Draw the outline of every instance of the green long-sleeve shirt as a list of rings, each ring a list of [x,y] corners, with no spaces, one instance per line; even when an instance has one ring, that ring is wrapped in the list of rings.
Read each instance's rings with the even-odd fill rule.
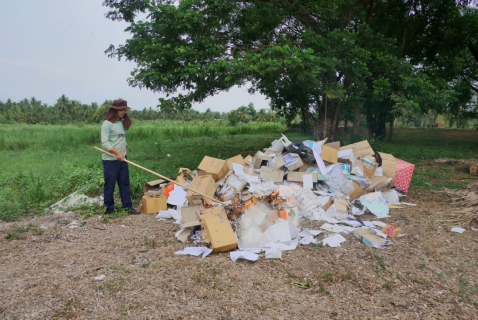
[[[109,151],[114,148],[124,155],[126,155],[126,148],[127,144],[125,135],[125,131],[123,123],[123,119],[120,120],[115,122],[115,123],[105,120],[101,127],[101,145],[104,150]],[[104,160],[116,160],[116,157],[112,157],[103,153],[102,158]]]

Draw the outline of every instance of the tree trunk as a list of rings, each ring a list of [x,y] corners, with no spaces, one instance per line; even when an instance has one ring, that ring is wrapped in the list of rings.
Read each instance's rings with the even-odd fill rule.
[[[336,116],[337,108],[340,113],[341,104],[338,101],[330,100],[324,95],[324,96],[318,110],[319,116],[314,126],[314,140],[318,141],[327,138],[329,142],[335,141],[336,137]]]
[[[352,131],[350,142],[352,143],[360,140],[360,128],[361,112],[361,108],[363,104],[363,102],[357,104],[354,109],[354,115]]]
[[[394,125],[394,118],[392,118],[390,122],[389,134],[388,138],[388,142],[392,142],[393,133]]]

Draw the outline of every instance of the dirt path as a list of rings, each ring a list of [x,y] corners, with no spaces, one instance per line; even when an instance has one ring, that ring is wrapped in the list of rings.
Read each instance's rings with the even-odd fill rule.
[[[340,248],[299,246],[296,250],[284,254],[282,260],[266,260],[262,257],[255,263],[242,260],[233,263],[227,253],[210,255],[204,259],[187,256],[178,256],[173,253],[185,247],[173,238],[178,226],[168,221],[158,222],[153,215],[120,217],[107,223],[96,217],[85,220],[73,215],[56,215],[20,222],[0,224],[0,318],[11,319],[278,319],[445,319],[453,318],[468,319],[476,318],[478,309],[478,259],[477,250],[478,232],[468,230],[462,234],[450,233],[451,226],[438,223],[436,213],[447,209],[445,200],[440,195],[430,196],[414,193],[407,197],[407,201],[417,203],[416,207],[391,210],[391,218],[384,220],[402,227],[406,236],[395,240],[386,250],[370,249],[351,235],[344,235],[347,240]],[[308,221],[307,226],[318,228],[322,223]],[[70,229],[70,223],[76,219],[79,223],[78,227]],[[299,288],[295,283],[307,284],[307,289]],[[105,274],[105,279],[98,281],[93,278]],[[28,230],[18,236],[14,230]]]

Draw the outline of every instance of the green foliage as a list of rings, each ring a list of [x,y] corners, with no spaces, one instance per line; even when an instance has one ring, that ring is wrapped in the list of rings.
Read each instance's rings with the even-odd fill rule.
[[[43,214],[44,209],[78,189],[90,196],[102,194],[103,177],[101,155],[91,147],[99,145],[99,125],[34,126],[20,125],[3,125],[0,130],[3,148],[0,153],[0,160],[2,167],[0,174],[0,220],[11,220],[25,214]],[[145,123],[136,122],[127,134],[129,143],[130,160],[169,177],[176,177],[178,168],[185,167],[195,169],[205,155],[222,158],[232,157],[243,151],[256,151],[269,146],[271,141],[277,139],[286,128],[276,123],[251,123],[233,127],[226,126],[222,123],[207,124],[199,122],[189,125],[182,121],[160,121],[157,126]],[[131,193],[137,204],[143,193],[144,182],[156,179],[152,175],[136,168],[130,168]],[[86,217],[104,213],[104,207],[95,205],[74,209],[80,214]],[[15,147],[22,144],[22,148]]]
[[[168,98],[161,100],[161,109],[178,113],[220,91],[226,91],[236,85],[251,84],[249,91],[262,93],[268,97],[275,112],[289,123],[299,114],[305,131],[313,120],[315,136],[335,140],[336,121],[350,116],[350,106],[363,102],[371,137],[383,136],[385,124],[404,113],[427,112],[431,109],[444,113],[465,115],[464,108],[476,116],[476,110],[469,110],[465,103],[471,99],[465,94],[458,101],[456,92],[470,93],[478,69],[471,53],[478,59],[478,50],[474,49],[478,27],[478,16],[476,8],[465,1],[353,1],[349,0],[304,2],[276,1],[208,1],[190,0],[173,3],[168,0],[149,1],[135,0],[106,0],[103,4],[111,9],[106,17],[116,20],[126,19],[132,37],[124,44],[110,46],[106,52],[111,56],[135,61],[137,65],[129,81],[131,86],[143,87],[168,94]],[[239,109],[229,119],[230,125],[255,120],[255,112],[250,108],[249,113]],[[180,87],[188,93],[175,95]],[[140,13],[142,18],[134,19]]]

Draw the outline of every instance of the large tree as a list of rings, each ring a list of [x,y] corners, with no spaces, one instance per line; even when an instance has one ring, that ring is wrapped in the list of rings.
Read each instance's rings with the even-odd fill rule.
[[[126,20],[129,24],[127,30],[133,36],[123,44],[109,47],[108,55],[137,62],[129,82],[133,86],[143,87],[175,96],[160,101],[163,109],[189,109],[192,102],[201,102],[207,97],[237,85],[252,84],[250,92],[258,91],[270,98],[273,109],[288,120],[299,114],[303,120],[313,119],[315,139],[327,138],[333,140],[344,102],[351,101],[357,106],[355,115],[360,117],[360,106],[367,107],[371,119],[376,118],[379,126],[390,120],[391,109],[416,104],[409,88],[416,77],[427,89],[437,89],[423,69],[426,62],[432,65],[439,52],[446,47],[444,37],[437,34],[445,28],[467,35],[457,45],[459,49],[475,47],[475,39],[463,29],[474,25],[475,20],[463,21],[465,1],[441,0],[316,0],[182,0],[178,2],[169,0],[105,0],[103,4],[112,8],[106,17],[115,20]]]

